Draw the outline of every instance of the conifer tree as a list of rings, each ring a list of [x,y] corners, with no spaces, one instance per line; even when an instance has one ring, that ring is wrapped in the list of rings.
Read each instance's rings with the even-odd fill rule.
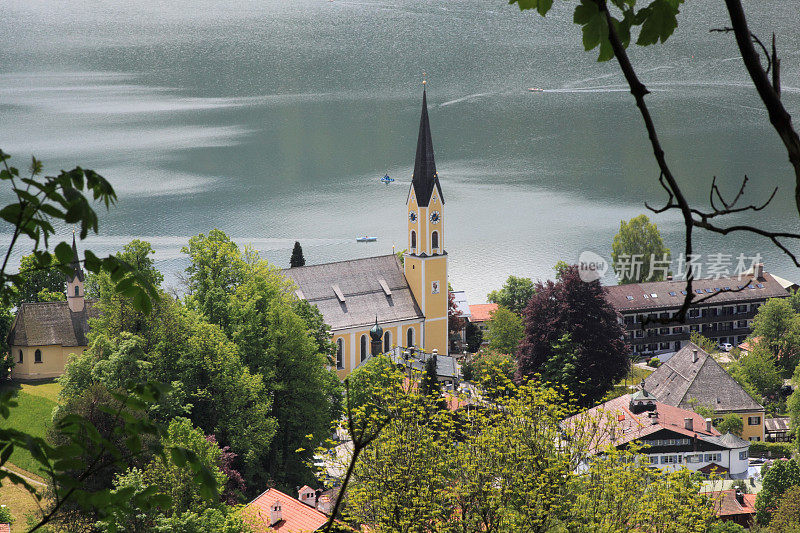
[[[437,397],[441,395],[441,388],[438,380],[436,368],[436,360],[431,355],[426,362],[424,372],[419,385],[420,393],[425,396],[433,396]]]
[[[293,249],[290,261],[290,267],[300,267],[305,265],[305,259],[303,253],[302,248],[299,242],[300,241],[296,241]]]

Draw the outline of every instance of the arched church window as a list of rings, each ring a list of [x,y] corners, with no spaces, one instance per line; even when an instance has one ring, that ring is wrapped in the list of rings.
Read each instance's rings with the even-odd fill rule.
[[[37,349],[35,352],[35,357],[34,362],[37,363],[41,363],[42,361],[42,354],[40,349]]]
[[[79,286],[76,285],[74,288],[74,294],[75,296],[79,296]]]
[[[387,330],[384,334],[384,347],[383,351],[388,353],[391,347],[391,333]]]
[[[411,248],[414,249],[416,248],[416,232],[412,230],[411,235]]]
[[[360,345],[360,360],[363,362],[367,357],[369,352],[368,351],[368,343],[366,334],[361,336]]]
[[[432,248],[437,249],[435,248],[439,248],[439,236],[438,231],[434,231],[431,236]]]
[[[343,360],[344,342],[342,338],[337,339],[337,344],[336,363],[337,369],[344,369]]]
[[[20,348],[19,353],[18,363],[23,363],[23,352]]]
[[[411,348],[414,344],[414,332],[413,328],[409,328],[407,331],[407,341],[406,346]]]

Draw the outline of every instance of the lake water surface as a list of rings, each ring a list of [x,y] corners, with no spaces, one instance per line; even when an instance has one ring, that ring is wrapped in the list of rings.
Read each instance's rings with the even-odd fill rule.
[[[643,204],[664,201],[641,121],[615,62],[595,63],[595,53],[582,52],[580,30],[571,22],[574,3],[558,4],[546,20],[500,1],[387,0],[191,1],[6,0],[0,4],[0,145],[22,168],[33,153],[52,171],[81,164],[110,178],[119,195],[119,205],[101,219],[101,235],[88,242],[96,251],[112,251],[135,236],[151,241],[170,284],[186,264],[179,251],[190,236],[218,227],[243,244],[252,244],[279,267],[287,266],[293,242],[301,241],[309,264],[386,253],[406,247],[406,199],[413,162],[420,107],[422,70],[427,72],[431,123],[437,164],[445,196],[451,283],[477,304],[510,274],[546,279],[559,259],[574,261],[584,249],[607,256],[620,221],[646,211]],[[792,175],[786,156],[743,69],[732,36],[707,32],[728,23],[721,2],[690,2],[680,17],[678,31],[666,45],[630,50],[641,78],[653,92],[649,101],[671,165],[694,203],[704,205],[712,175],[733,195],[743,174],[750,176],[749,199],[763,201],[777,183],[782,191],[768,210],[751,219],[773,228],[800,231],[792,200]],[[775,2],[766,7],[748,4],[752,29],[766,39],[775,30],[782,55],[783,99],[791,111],[800,104],[800,13],[797,2]],[[800,272],[768,244],[748,236],[718,237],[698,234],[697,249],[704,253],[763,254],[767,270],[800,282]],[[671,248],[681,249],[682,226],[675,214],[654,217]],[[376,244],[355,244],[354,237],[365,234],[378,236]],[[386,187],[376,180],[387,172],[398,181]]]

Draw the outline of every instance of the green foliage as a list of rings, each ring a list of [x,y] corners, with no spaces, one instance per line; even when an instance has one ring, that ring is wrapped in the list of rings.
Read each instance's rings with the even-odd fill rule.
[[[790,302],[784,298],[774,298],[768,300],[760,306],[753,321],[753,331],[751,338],[760,337],[759,342],[777,358],[777,363],[783,375],[788,377],[797,366],[800,355],[800,317],[795,312]]]
[[[56,301],[65,299],[65,287],[66,283],[64,273],[56,268],[41,268],[34,253],[21,258],[19,267],[20,279],[15,283],[12,303],[16,306],[23,302]]]
[[[716,411],[713,406],[700,404],[696,398],[690,398],[689,403],[691,406],[693,411],[700,415],[704,418],[709,418],[713,419],[716,415]]]
[[[424,418],[425,400],[412,388],[402,387],[402,373],[396,372],[394,385],[374,394],[382,403],[372,409],[373,416],[364,416],[365,409],[356,410],[354,432],[382,430],[357,459],[346,509],[354,521],[376,532],[403,531],[430,532],[496,531],[501,533],[524,531],[681,531],[704,532],[714,513],[709,502],[698,494],[700,483],[688,470],[675,473],[654,472],[631,451],[617,452],[595,457],[584,470],[576,467],[586,456],[587,447],[604,423],[584,417],[574,424],[562,425],[562,420],[572,412],[556,392],[530,381],[509,394],[457,412],[433,411],[429,418]]]
[[[220,533],[248,533],[254,531],[237,512],[231,509],[223,508],[206,508],[202,512],[190,511],[169,517],[160,516],[152,530],[155,533],[205,533],[209,532]]]
[[[531,279],[527,278],[510,275],[501,288],[501,289],[490,292],[487,296],[488,301],[504,307],[520,316],[534,293],[534,285]]]
[[[690,341],[696,345],[701,349],[706,352],[710,354],[717,352],[718,350],[716,343],[710,339],[704,336],[698,332],[690,332]]]
[[[734,413],[728,413],[723,418],[716,426],[717,430],[722,434],[731,433],[737,436],[741,437],[743,429],[743,421],[740,416]]]
[[[777,506],[773,514],[769,529],[769,533],[795,533],[800,530],[800,486],[792,486],[785,491],[778,501]]]
[[[748,530],[743,527],[732,521],[726,520],[717,520],[709,525],[708,530],[707,528],[706,533],[747,533]]]
[[[46,398],[20,390],[10,385],[6,385],[0,391],[12,393],[12,397],[17,405],[15,409],[11,410],[8,418],[0,420],[0,429],[24,429],[26,433],[38,438],[44,438],[52,422],[52,413],[56,403]],[[21,468],[37,475],[43,475],[38,471],[41,463],[32,456],[31,451],[24,447],[16,447],[8,461]]]
[[[661,365],[659,358],[657,357],[652,357],[647,361],[647,365],[653,368],[657,368]]]
[[[662,269],[655,268],[654,260],[660,262],[669,259],[670,250],[665,245],[655,224],[651,223],[646,215],[640,215],[627,222],[623,220],[620,224],[620,230],[614,238],[612,245],[612,261],[614,270],[619,276],[619,284],[634,283],[640,283],[646,281],[664,281],[666,272]],[[641,267],[637,268],[633,266],[641,260]],[[588,2],[586,5],[595,5]],[[597,16],[592,18],[597,21]],[[606,31],[605,27],[601,30]]]
[[[7,342],[7,338],[12,326],[14,318],[9,308],[0,304],[0,381],[9,378],[14,364],[13,354],[10,353]]]
[[[522,318],[507,308],[501,306],[491,314],[491,318],[487,325],[486,334],[489,344],[489,348],[494,351],[508,354],[512,354],[516,352],[518,346],[524,335],[524,328]]]
[[[441,386],[438,379],[435,357],[429,357],[426,361],[422,377],[419,386],[421,395],[432,397],[437,399],[441,397]]]
[[[783,385],[783,381],[773,355],[766,346],[758,342],[753,349],[737,361],[728,366],[727,370],[736,381],[757,401],[762,402],[764,397],[775,398]]]
[[[508,395],[514,390],[513,380],[516,373],[517,367],[516,362],[512,356],[505,354],[490,353],[474,358],[470,365],[472,369],[472,380],[476,383],[480,385],[482,391],[490,398],[495,398]]]
[[[780,460],[774,461],[764,475],[762,485],[762,489],[758,494],[756,500],[756,517],[759,523],[766,526],[774,516],[774,511],[778,504],[783,494],[791,487],[800,485],[800,466],[794,458],[787,460]]]
[[[609,3],[590,0],[581,0],[580,5],[576,6],[573,17],[573,22],[581,27],[585,51],[592,50],[599,47],[598,61],[607,61],[615,56],[608,37],[608,25],[610,20],[623,45],[626,49],[631,39],[631,33],[634,28],[639,27],[639,35],[636,41],[636,45],[645,46],[666,41],[672,34],[677,26],[677,17],[682,0],[655,0],[637,10],[635,0],[613,0]],[[544,17],[552,7],[553,0],[510,0],[510,4],[516,3],[521,10],[534,9]],[[610,11],[614,6],[620,12],[613,16]]]
[[[11,524],[15,521],[9,509],[4,505],[0,505],[0,524]]]
[[[477,325],[468,321],[466,324],[466,339],[467,349],[469,353],[478,353],[483,342],[483,333]]]
[[[297,240],[294,245],[290,260],[290,267],[300,267],[305,265],[305,259],[303,255],[302,247]]]
[[[773,458],[791,458],[795,449],[792,443],[784,442],[768,442],[758,441],[750,443],[749,451],[751,456],[759,456],[764,455]]]

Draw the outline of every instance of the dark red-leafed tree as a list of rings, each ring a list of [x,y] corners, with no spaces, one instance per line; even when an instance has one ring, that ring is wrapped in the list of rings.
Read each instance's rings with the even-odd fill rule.
[[[454,292],[450,291],[448,293],[448,331],[450,343],[450,352],[460,352],[462,343],[461,340],[461,331],[466,325],[467,319],[463,318],[463,314],[456,306]]]
[[[623,330],[617,319],[615,311],[605,299],[603,290],[598,281],[588,283],[581,280],[576,265],[561,269],[558,281],[537,282],[534,294],[524,312],[525,335],[517,353],[517,381],[524,381],[539,373],[542,380],[566,387],[584,406],[595,405],[629,370],[628,349],[623,339]]]

